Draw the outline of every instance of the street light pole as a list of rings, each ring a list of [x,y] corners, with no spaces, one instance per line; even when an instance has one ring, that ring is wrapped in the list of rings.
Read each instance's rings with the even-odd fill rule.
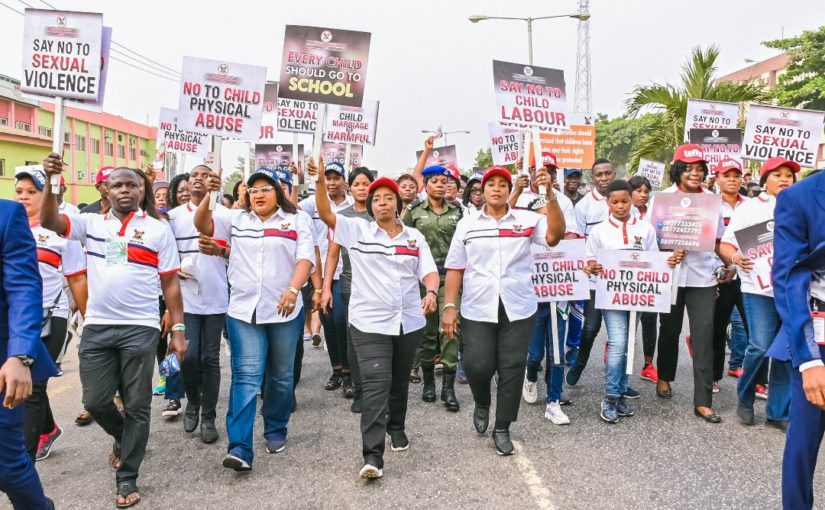
[[[533,18],[527,18],[528,44],[528,63],[531,67],[533,64],[533,43],[532,28],[532,24]]]

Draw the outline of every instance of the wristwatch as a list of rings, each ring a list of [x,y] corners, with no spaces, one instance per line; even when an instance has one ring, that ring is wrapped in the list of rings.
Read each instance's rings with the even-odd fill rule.
[[[26,355],[17,355],[12,357],[18,358],[25,367],[30,367],[35,363],[35,359],[33,357]]]

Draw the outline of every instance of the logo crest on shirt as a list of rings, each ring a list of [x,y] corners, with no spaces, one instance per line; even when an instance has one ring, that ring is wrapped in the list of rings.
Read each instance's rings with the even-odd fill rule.
[[[412,249],[416,248],[417,244],[417,241],[414,239],[408,239],[407,242],[408,248]]]
[[[290,226],[290,223],[282,223],[281,226],[281,230],[288,230]]]
[[[513,231],[516,233],[520,233],[524,230],[523,229],[522,225],[518,224],[517,224],[513,226]]]
[[[49,236],[46,234],[38,234],[38,238],[37,241],[38,245],[43,245],[47,244],[49,240]]]
[[[135,241],[143,241],[144,231],[136,229],[133,232],[132,240]]]
[[[642,242],[642,237],[640,236],[634,236],[634,249],[638,250],[642,250],[643,249]],[[638,258],[638,254],[634,254],[634,256]]]

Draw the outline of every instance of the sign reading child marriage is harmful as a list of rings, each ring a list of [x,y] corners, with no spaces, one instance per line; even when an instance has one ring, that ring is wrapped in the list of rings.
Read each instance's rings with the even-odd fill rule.
[[[179,128],[223,137],[254,141],[259,140],[266,79],[266,67],[238,64],[184,56],[181,74],[181,89],[178,112]]]
[[[670,253],[666,252],[631,250],[611,250],[601,249],[596,256],[603,269],[596,281],[595,308],[606,310],[615,310],[668,313],[671,308],[671,299],[673,271],[667,263]]]

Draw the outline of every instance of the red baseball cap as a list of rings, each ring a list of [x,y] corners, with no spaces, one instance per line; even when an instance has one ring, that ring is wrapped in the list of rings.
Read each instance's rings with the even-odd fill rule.
[[[542,166],[549,168],[551,167],[558,168],[556,155],[551,152],[547,151],[542,151]],[[529,167],[535,167],[535,157],[533,152],[530,152]]]
[[[393,180],[387,177],[380,177],[371,183],[368,189],[368,193],[372,192],[376,189],[382,187],[389,187],[396,195],[400,195],[399,188],[398,184]]]
[[[482,189],[490,177],[497,175],[504,177],[507,181],[509,186],[512,187],[512,176],[510,172],[505,168],[501,166],[492,166],[487,169],[483,175],[481,181]]]
[[[719,162],[714,168],[713,172],[717,175],[722,175],[732,170],[737,170],[742,174],[742,165],[737,161],[729,157],[725,157],[719,161]]]
[[[760,179],[768,173],[777,169],[782,166],[786,166],[790,168],[793,173],[798,173],[801,169],[799,164],[790,160],[780,157],[775,157],[767,160],[762,166],[760,172]]]
[[[105,166],[101,167],[96,176],[96,184],[100,184],[102,182],[106,181],[115,168],[112,166]]]
[[[706,162],[704,151],[699,145],[693,144],[685,144],[680,146],[679,146],[675,152],[673,159],[674,162],[679,161],[686,163]]]

